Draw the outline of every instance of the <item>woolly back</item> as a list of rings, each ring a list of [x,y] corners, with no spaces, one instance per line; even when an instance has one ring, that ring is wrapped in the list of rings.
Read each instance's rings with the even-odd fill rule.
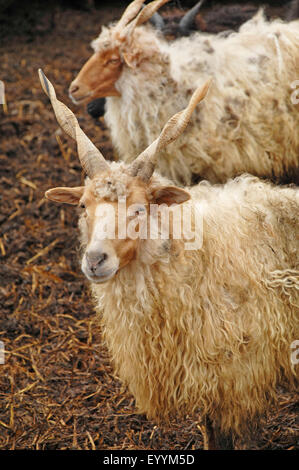
[[[176,148],[170,145],[165,151],[159,163],[158,171],[179,183],[190,184],[193,173],[213,182],[225,182],[228,178],[245,172],[278,179],[286,174],[297,173],[299,140],[296,130],[298,123],[298,105],[292,101],[292,84],[297,80],[299,35],[299,22],[285,23],[278,21],[269,22],[259,13],[255,18],[244,25],[239,32],[228,36],[197,33],[188,38],[179,39],[169,45],[157,38],[157,33],[145,27],[138,28],[134,37],[141,61],[134,69],[125,67],[116,84],[121,96],[117,98],[108,98],[105,119],[109,127],[114,145],[120,157],[129,162],[137,152],[157,136],[162,123],[187,102],[191,92],[210,76],[214,76],[213,87],[206,103],[195,113],[187,131],[177,142]],[[152,35],[155,52],[148,56],[141,40],[142,34]]]

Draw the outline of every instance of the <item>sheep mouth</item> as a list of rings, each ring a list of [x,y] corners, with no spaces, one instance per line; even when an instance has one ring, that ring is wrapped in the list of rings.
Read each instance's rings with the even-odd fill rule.
[[[102,283],[106,282],[112,278],[113,278],[116,273],[118,270],[118,268],[116,268],[105,272],[101,275],[96,275],[88,273],[89,274],[84,273],[88,280],[94,283]]]
[[[81,97],[76,98],[70,93],[69,92],[69,96],[72,101],[75,105],[78,105],[83,103],[89,99],[87,98],[91,98],[93,94],[94,93],[90,92],[89,93]]]

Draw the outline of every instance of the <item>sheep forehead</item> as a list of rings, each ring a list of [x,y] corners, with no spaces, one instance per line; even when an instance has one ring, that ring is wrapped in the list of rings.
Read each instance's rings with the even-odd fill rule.
[[[95,202],[100,202],[104,200],[113,202],[117,202],[119,198],[125,198],[130,201],[130,203],[138,202],[144,204],[151,200],[151,196],[152,190],[158,187],[163,186],[172,185],[171,181],[163,177],[156,172],[155,171],[149,183],[143,183],[140,179],[130,176],[127,165],[123,162],[114,162],[110,162],[110,171],[96,178],[92,179],[86,178],[85,185],[85,196],[88,199],[95,199]]]
[[[132,46],[132,41],[125,36],[121,36],[118,30],[116,29],[114,24],[110,25],[112,26],[107,27],[103,26],[102,30],[98,37],[91,42],[91,46],[96,53],[99,53],[107,51],[113,48],[119,48],[120,53],[128,49],[130,50]],[[135,29],[133,34],[134,38],[134,43],[135,47],[140,46],[143,48],[147,45],[152,48],[157,41],[158,36],[160,45],[166,44],[162,37],[160,37],[159,31],[153,30],[153,28],[147,25],[143,25]]]
[[[112,48],[121,47],[124,41],[124,38],[121,38],[112,25],[112,27],[103,27],[101,32],[98,37],[91,42],[91,46],[94,50],[96,52],[102,52],[107,51]]]
[[[117,179],[116,175],[107,175],[107,176],[94,180],[94,188],[93,190],[96,200],[106,199],[112,201],[110,202],[116,201],[121,198],[127,198],[129,194],[129,187],[127,179],[124,175],[120,175]]]
[[[117,201],[123,198],[128,198],[134,190],[133,178],[125,171],[124,165],[116,162],[111,162],[110,169],[109,173],[104,174],[99,177],[92,180],[88,185],[91,192],[96,201],[107,200],[113,202]]]
[[[108,50],[110,49],[112,45],[117,45],[116,42],[115,38],[113,38],[112,31],[111,29],[104,27],[103,27],[101,32],[98,37],[91,42],[91,46],[94,50],[95,52],[99,52],[103,51]]]

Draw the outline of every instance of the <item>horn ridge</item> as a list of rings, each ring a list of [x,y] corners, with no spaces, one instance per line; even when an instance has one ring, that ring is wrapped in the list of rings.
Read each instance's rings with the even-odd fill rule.
[[[117,30],[120,31],[125,28],[128,24],[130,22],[134,19],[139,12],[142,7],[143,3],[144,5],[144,0],[135,0],[129,4],[125,10],[123,14],[117,24],[116,27]]]
[[[55,90],[52,84],[40,68],[38,71],[42,87],[44,91],[50,99],[57,121],[63,130],[72,138],[77,142],[78,155],[83,169],[90,178],[92,178],[101,172],[110,168],[109,165],[101,153],[91,141],[80,127],[77,119],[72,111],[63,103],[57,99]]]
[[[136,17],[131,23],[127,25],[127,29],[126,30],[125,35],[130,36],[133,32],[136,27],[139,26],[149,20],[156,12],[159,8],[169,1],[170,0],[155,0],[150,3],[144,6],[144,7],[139,13]]]
[[[129,171],[132,176],[137,176],[147,182],[154,172],[156,162],[160,151],[180,136],[188,125],[193,111],[198,103],[203,100],[207,93],[211,83],[212,79],[210,78],[200,87],[195,90],[186,108],[172,116],[167,122],[163,128],[158,138],[139,155],[131,165]]]

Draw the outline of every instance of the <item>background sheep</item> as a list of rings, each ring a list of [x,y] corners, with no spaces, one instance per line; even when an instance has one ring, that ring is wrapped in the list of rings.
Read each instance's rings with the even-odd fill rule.
[[[72,113],[56,98],[54,89],[45,77],[41,76],[44,91],[49,95],[58,121],[69,135],[77,140],[80,161],[89,178],[85,187],[50,189],[46,194],[49,199],[81,206],[84,210],[80,222],[83,250],[82,269],[90,281],[96,305],[117,374],[129,388],[140,411],[159,421],[199,410],[213,421],[214,428],[225,434],[240,433],[275,401],[277,384],[283,383],[292,388],[296,383],[295,366],[290,359],[290,345],[298,336],[298,294],[299,290],[298,237],[299,189],[275,187],[251,176],[242,176],[220,187],[202,183],[187,192],[183,189],[172,187],[168,181],[153,172],[158,152],[182,132],[196,103],[204,94],[204,89],[192,97],[189,107],[169,121],[158,138],[129,166],[123,163],[108,164],[80,128]],[[146,207],[151,203],[179,204],[186,201],[194,215],[200,213],[203,220],[203,242],[200,250],[184,251],[184,239],[129,239],[108,240],[99,237],[99,223],[108,225],[108,219],[97,219],[98,209],[108,202],[111,212],[120,196],[127,197],[128,203]],[[172,210],[173,217],[181,209],[177,204]],[[134,214],[141,225],[140,213],[138,209]],[[165,289],[171,283],[175,288]]]
[[[149,20],[154,27],[162,32],[165,37],[172,38],[187,36],[196,30],[208,32],[215,32],[215,27],[217,32],[227,29],[236,29],[247,20],[253,16],[257,11],[257,7],[224,6],[212,11],[212,15],[208,16],[206,20],[203,20],[202,16],[198,14],[201,7],[204,2],[201,0],[193,7],[182,15],[182,10],[178,9],[172,9],[167,15],[163,16],[156,12]],[[92,117],[97,118],[105,114],[105,98],[98,98],[88,103],[87,110]]]
[[[258,9],[257,5],[215,5],[201,14],[200,10],[204,2],[200,1],[189,10],[183,13],[181,9],[172,9],[166,12],[162,15],[157,12],[149,20],[154,27],[162,32],[164,36],[170,39],[187,36],[197,31],[202,31],[208,33],[217,33],[227,31],[237,31],[242,24],[250,19],[257,13]],[[92,117],[96,119],[104,115],[106,98],[98,98],[88,103],[87,107],[87,111]],[[284,7],[284,12],[279,15],[282,19],[289,21],[299,18],[299,0],[293,0]],[[271,19],[266,6],[265,11],[267,19]],[[206,2],[207,7],[211,6],[211,2]]]
[[[207,10],[201,14],[201,7],[205,2],[200,1],[185,13],[180,9],[172,9],[163,13],[163,16],[157,12],[149,20],[155,28],[161,31],[166,38],[175,38],[189,35],[195,31],[201,31],[209,33],[217,33],[230,30],[237,31],[242,24],[252,18],[254,14],[258,11],[257,5],[213,5],[213,8]],[[88,103],[87,107],[87,111],[94,119],[103,116],[105,112],[105,98],[98,98]],[[298,0],[294,0],[285,6],[284,11],[280,17],[289,21],[297,19],[299,15],[299,4]],[[267,19],[272,17],[267,14],[269,9],[265,8]],[[206,2],[207,7],[211,6],[211,2]]]
[[[245,172],[278,180],[287,177],[295,182],[298,177],[298,109],[291,101],[291,83],[297,79],[299,35],[299,22],[284,23],[280,21],[267,22],[261,12],[241,27],[240,32],[224,38],[220,35],[197,34],[167,44],[152,27],[136,26],[148,19],[158,4],[149,4],[135,17],[144,2],[135,0],[117,24],[103,29],[99,37],[92,43],[95,53],[85,65],[70,87],[70,93],[75,102],[82,102],[101,96],[107,96],[105,119],[110,130],[113,143],[122,159],[129,161],[157,137],[164,122],[179,109],[185,106],[193,90],[205,81],[208,76],[214,75],[214,84],[209,101],[209,107],[196,112],[186,133],[180,137],[176,147],[170,145],[160,158],[158,165],[159,171],[177,182],[190,184],[193,175],[215,182],[225,182],[229,177]]]

